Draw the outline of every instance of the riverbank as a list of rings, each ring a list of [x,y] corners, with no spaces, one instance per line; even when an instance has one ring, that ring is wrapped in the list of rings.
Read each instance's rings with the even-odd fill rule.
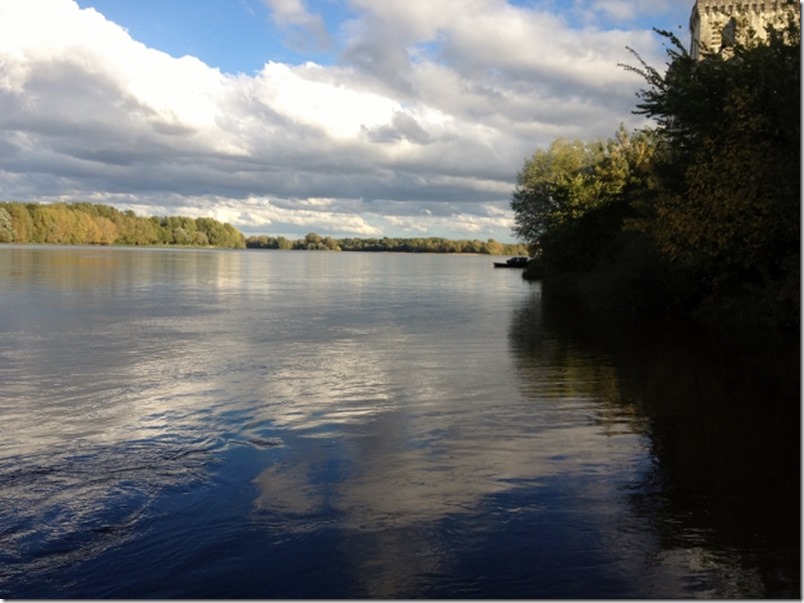
[[[748,329],[794,329],[797,338],[800,333],[800,287],[788,282],[774,283],[764,289],[748,285],[714,293],[709,292],[685,275],[662,266],[643,264],[639,270],[625,271],[619,266],[593,272],[554,274],[544,268],[543,262],[531,260],[523,273],[524,280],[541,282],[543,296],[558,299],[597,314],[644,319],[659,319],[665,322],[680,323],[693,323],[700,326],[724,329],[737,328]]]

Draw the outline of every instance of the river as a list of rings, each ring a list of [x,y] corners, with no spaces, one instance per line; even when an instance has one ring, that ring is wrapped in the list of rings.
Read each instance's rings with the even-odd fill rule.
[[[524,282],[519,270],[493,269],[491,257],[418,254],[24,246],[3,245],[0,256],[0,598],[800,598],[800,387],[798,333],[707,333],[590,315],[543,294],[541,284]]]

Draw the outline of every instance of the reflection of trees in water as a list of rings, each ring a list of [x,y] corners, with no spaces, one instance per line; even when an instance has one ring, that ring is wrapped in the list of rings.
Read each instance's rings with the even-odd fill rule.
[[[718,593],[766,596],[798,596],[800,592],[800,386],[798,334],[715,332],[642,323],[585,313],[567,301],[538,297],[514,312],[509,337],[524,384],[544,378],[537,375],[549,363],[552,374],[574,373],[576,387],[588,387],[587,393],[618,407],[619,415],[627,404],[639,417],[632,426],[646,425],[656,463],[654,475],[631,498],[636,513],[650,517],[658,535],[663,558],[700,549],[702,584],[709,582]],[[743,570],[730,585],[703,568],[736,562]]]
[[[584,337],[571,337],[571,328],[588,329],[569,308],[547,305],[540,293],[534,295],[528,302],[515,311],[509,332],[509,337],[524,392],[541,397],[571,398],[576,397],[590,398],[604,403],[597,407],[598,421],[606,433],[616,432],[624,421],[631,432],[644,433],[645,427],[642,414],[637,412],[636,401],[630,396],[631,392],[621,386],[622,375],[604,346],[590,345]]]

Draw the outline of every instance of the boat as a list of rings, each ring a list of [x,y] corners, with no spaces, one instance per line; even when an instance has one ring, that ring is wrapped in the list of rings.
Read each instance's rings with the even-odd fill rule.
[[[505,262],[494,262],[494,268],[526,268],[529,258],[521,256],[511,258]]]

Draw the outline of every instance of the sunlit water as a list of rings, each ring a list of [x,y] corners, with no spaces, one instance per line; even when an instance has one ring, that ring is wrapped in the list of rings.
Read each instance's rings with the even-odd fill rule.
[[[768,350],[727,342],[624,332],[611,324],[593,324],[560,303],[547,304],[539,285],[524,282],[518,270],[494,270],[490,257],[355,253],[19,247],[2,246],[0,261],[0,597],[163,598],[332,598],[799,597],[799,392],[797,347],[771,346]]]

